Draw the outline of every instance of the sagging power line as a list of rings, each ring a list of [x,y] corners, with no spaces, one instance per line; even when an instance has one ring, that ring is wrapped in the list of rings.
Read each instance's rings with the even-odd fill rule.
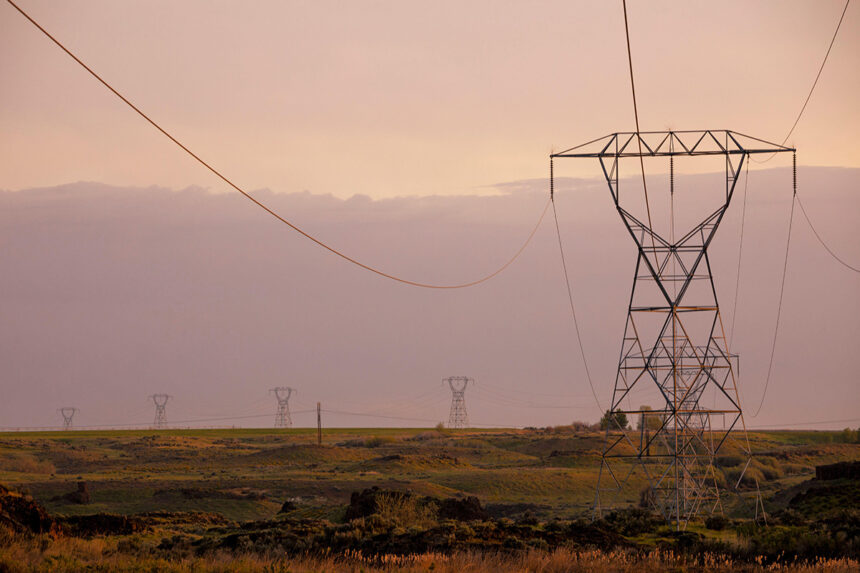
[[[120,100],[187,154],[233,189],[277,220],[322,248],[352,264],[377,275],[407,285],[430,289],[460,289],[479,285],[497,276],[510,266],[519,257],[529,244],[540,226],[549,207],[549,199],[543,208],[536,224],[522,245],[509,260],[494,271],[477,279],[457,284],[435,284],[409,280],[381,270],[358,260],[331,246],[293,223],[253,196],[200,157],[139,108],[92,69],[62,43],[52,35],[26,12],[11,0],[6,0],[10,4],[48,38]]]

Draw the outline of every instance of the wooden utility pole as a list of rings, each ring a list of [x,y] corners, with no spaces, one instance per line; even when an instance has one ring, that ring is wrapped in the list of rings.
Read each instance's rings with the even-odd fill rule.
[[[321,404],[319,401],[317,404],[317,437],[318,445],[321,445],[322,440],[321,425]]]

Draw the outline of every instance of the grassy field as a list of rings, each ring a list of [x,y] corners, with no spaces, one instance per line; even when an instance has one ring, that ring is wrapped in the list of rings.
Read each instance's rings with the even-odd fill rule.
[[[494,538],[507,548],[505,535],[529,539],[533,532],[500,535],[499,531],[540,522],[541,534],[552,542],[552,526],[590,516],[603,437],[600,433],[562,427],[530,430],[341,429],[324,430],[322,444],[316,444],[316,430],[228,429],[208,430],[32,432],[0,434],[0,483],[30,495],[53,515],[71,517],[104,513],[131,516],[159,512],[159,526],[134,535],[133,547],[185,547],[179,542],[164,543],[169,536],[204,541],[211,528],[247,527],[240,524],[254,522],[261,533],[252,539],[270,539],[279,522],[294,528],[310,523],[327,523],[327,534],[314,524],[308,534],[332,544],[349,536],[378,536],[380,524],[372,521],[341,525],[352,494],[374,486],[436,498],[476,497],[495,521],[492,534],[451,525],[450,539]],[[812,476],[817,464],[860,459],[860,444],[840,443],[840,432],[756,432],[749,435],[757,455],[750,469],[759,479],[768,512],[784,510]],[[638,558],[673,568],[672,557],[647,557],[648,547],[656,551],[667,541],[676,543],[670,530],[643,533],[621,529],[625,542],[636,545]],[[76,551],[113,555],[128,550],[129,539],[108,535],[100,541],[52,541],[47,545],[78,543]],[[48,549],[33,557],[34,548],[19,541],[7,541],[7,563],[13,549],[20,560],[41,569]],[[714,531],[696,523],[689,529],[715,542],[742,543],[736,530]],[[253,552],[258,566],[246,570],[275,569],[279,558],[268,549]],[[427,570],[431,562],[442,571],[453,561],[448,558],[402,564],[405,570]],[[179,556],[199,563],[188,567],[218,568],[214,554],[197,558],[189,551]],[[603,564],[609,569],[632,570],[622,552]],[[409,525],[392,518],[386,531],[418,535]],[[729,451],[718,461],[723,471],[731,472],[738,461]],[[81,504],[70,495],[85,481],[90,502]],[[319,570],[309,556],[304,567],[298,560],[285,570]],[[530,559],[555,563],[557,549]],[[640,498],[635,486],[624,499],[633,506]],[[545,541],[532,540],[528,551],[547,546]],[[353,567],[372,567],[353,554]],[[809,496],[806,505],[828,503]],[[289,509],[281,513],[283,502],[291,502]],[[499,566],[489,567],[498,570],[518,570]],[[727,500],[727,507],[743,507]],[[744,517],[742,508],[733,516]],[[341,570],[333,565],[321,569]]]
[[[374,485],[438,496],[473,495],[499,512],[528,510],[542,518],[571,518],[586,515],[592,504],[603,435],[595,432],[576,433],[565,428],[542,430],[471,430],[443,433],[430,429],[325,429],[322,444],[317,446],[315,429],[272,430],[268,429],[87,431],[0,434],[0,482],[29,492],[52,513],[73,514],[104,512],[127,514],[156,510],[217,512],[233,520],[273,518],[284,501],[292,500],[301,516],[331,515],[344,507],[351,493]],[[753,464],[767,500],[781,490],[812,477],[815,465],[860,458],[860,445],[836,443],[839,432],[790,432],[758,432],[750,435],[753,447],[759,454]],[[77,481],[86,481],[92,502],[84,505],[62,500],[62,494],[73,491]],[[638,492],[633,490],[629,502],[638,500]]]

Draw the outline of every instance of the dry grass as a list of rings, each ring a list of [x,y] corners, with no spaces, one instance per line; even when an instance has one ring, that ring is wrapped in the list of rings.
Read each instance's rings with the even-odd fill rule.
[[[26,473],[43,475],[48,474],[53,474],[57,471],[55,467],[50,461],[41,461],[30,455],[22,453],[5,453],[0,455],[0,468],[4,471]]]
[[[434,508],[421,504],[418,499],[412,496],[404,496],[392,494],[382,494],[377,497],[377,514],[382,518],[398,526],[406,528],[413,527],[429,528],[437,525],[437,517]]]
[[[620,550],[608,552],[596,550],[580,551],[561,549],[550,552],[535,551],[513,554],[464,552],[451,554],[433,553],[400,556],[390,555],[367,557],[356,551],[338,555],[289,557],[274,555],[218,553],[202,557],[177,558],[159,557],[157,551],[144,550],[131,554],[117,551],[121,543],[114,539],[51,538],[45,535],[24,539],[0,534],[0,572],[21,573],[40,571],[57,573],[83,570],[129,572],[157,571],[171,573],[201,572],[274,573],[308,573],[312,572],[353,573],[400,572],[405,573],[432,572],[445,573],[510,573],[519,572],[552,573],[575,572],[645,573],[669,570],[691,572],[722,572],[739,571],[751,573],[766,572],[802,573],[816,571],[838,573],[858,571],[860,563],[849,559],[819,559],[810,563],[789,562],[765,565],[761,563],[739,563],[723,555],[685,556],[658,550],[648,553]]]

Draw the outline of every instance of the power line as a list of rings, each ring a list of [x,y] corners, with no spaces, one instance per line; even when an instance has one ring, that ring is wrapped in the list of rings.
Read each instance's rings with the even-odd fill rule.
[[[753,430],[761,428],[776,428],[780,427],[786,429],[790,429],[794,426],[806,426],[823,424],[856,422],[860,421],[860,418],[853,418],[849,419],[844,419],[826,420],[802,422],[793,422],[789,425],[781,424],[775,424],[761,425],[748,428]]]
[[[779,295],[777,313],[772,346],[764,390],[756,412],[752,414],[752,418],[757,417],[762,409],[767,393],[771,377],[774,360],[781,314],[787,268],[790,246],[794,208],[797,199],[796,186],[796,152],[793,156],[793,191],[785,253],[783,269]]]
[[[187,424],[206,422],[239,420],[271,417],[271,414],[258,414],[254,415],[232,416],[220,417],[202,418],[173,421],[169,425]],[[78,429],[103,428],[147,428],[153,426],[152,422],[140,422],[142,423],[119,424],[95,424],[84,426],[79,426]],[[33,430],[60,428],[60,426],[32,426],[28,427],[24,426],[7,426],[5,427],[0,427],[0,429]],[[309,413],[316,410],[301,410],[292,412],[292,414],[302,414]]]
[[[749,174],[749,161],[747,161],[743,194],[742,212],[739,247],[738,252],[738,263],[736,277],[736,281],[733,304],[732,319],[730,328],[729,345],[733,345],[734,341],[734,331],[736,320],[738,304],[738,299],[741,270],[742,252],[745,223],[745,217],[748,193],[747,193]]]
[[[603,412],[603,408],[597,396],[588,365],[579,328],[572,291],[565,258],[563,246],[554,198],[554,174],[553,161],[551,157],[550,162],[550,176],[551,198],[552,208],[562,265],[567,291],[569,304],[579,348],[590,389],[596,403],[601,413]]]
[[[435,424],[439,423],[439,420],[434,420],[422,418],[418,418],[395,416],[381,415],[363,412],[356,412],[337,410],[332,410],[322,409],[321,411],[326,413],[351,416],[366,417],[383,419],[424,422]],[[515,428],[517,427],[503,424],[494,424],[470,423],[471,426],[478,426],[492,428]]]
[[[638,145],[640,167],[642,179],[649,228],[653,228],[644,166],[644,160],[642,152],[642,143],[640,133],[640,128],[634,78],[632,59],[632,55],[629,32],[626,0],[622,0],[623,6],[625,30],[630,79],[636,131],[636,137]],[[651,239],[654,250],[655,263],[659,266],[659,262],[657,257],[653,233]]]
[[[830,43],[818,71],[816,76],[802,107],[795,120],[791,128],[780,145],[784,145],[791,135],[798,124],[806,108],[817,85],[835,41],[844,18],[844,17],[851,0],[846,0],[846,2]],[[764,164],[776,155],[774,154],[769,157],[756,163]]]
[[[490,280],[502,272],[516,260],[530,242],[541,223],[549,206],[549,200],[543,210],[537,223],[525,242],[507,262],[495,271],[479,279],[464,283],[445,285],[418,282],[405,279],[382,271],[349,256],[312,235],[291,222],[251,195],[205,161],[182,143],[142,111],[61,43],[27,13],[11,0],[6,1],[11,5],[62,50],[111,92],[150,124],[204,167],[246,198],[276,219],[304,237],[333,254],[363,269],[393,281],[417,287],[432,289],[457,289],[471,287]]]
[[[362,417],[367,417],[383,419],[424,422],[437,424],[440,420],[433,420],[429,419],[408,417],[384,415],[360,412],[355,412],[323,409],[322,411],[326,413]]]
[[[797,201],[803,215],[818,241],[833,258],[841,264],[850,270],[860,273],[860,269],[849,264],[838,256],[823,240],[813,225],[799,197],[797,197]]]

